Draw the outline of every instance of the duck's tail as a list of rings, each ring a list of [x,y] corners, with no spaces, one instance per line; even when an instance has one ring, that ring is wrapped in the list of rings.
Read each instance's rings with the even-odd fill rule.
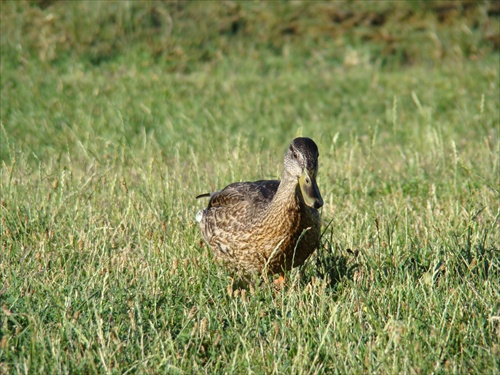
[[[207,197],[210,197],[211,195],[211,193],[203,193],[205,194],[201,194],[197,196],[196,195],[196,199]]]

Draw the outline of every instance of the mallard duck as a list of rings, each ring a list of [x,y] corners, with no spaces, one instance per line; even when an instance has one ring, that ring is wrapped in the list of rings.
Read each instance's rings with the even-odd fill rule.
[[[320,244],[320,214],[318,210],[324,204],[316,181],[319,154],[317,146],[312,139],[300,137],[293,140],[284,156],[284,167],[281,180],[261,180],[253,182],[237,182],[213,193],[202,194],[197,197],[210,197],[208,207],[198,212],[196,218],[199,223],[203,237],[212,250],[216,258],[221,260],[234,270],[239,271],[246,275],[255,274],[279,274],[282,281],[284,272],[303,264]]]

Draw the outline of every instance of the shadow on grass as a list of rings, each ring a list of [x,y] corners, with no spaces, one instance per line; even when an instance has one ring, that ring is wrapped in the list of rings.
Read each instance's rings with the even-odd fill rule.
[[[358,256],[360,252],[359,250],[352,250],[348,248],[344,250],[340,244],[329,241],[325,241],[322,248],[317,252],[315,261],[314,272],[311,274],[307,274],[304,276],[302,281],[306,284],[310,282],[313,277],[316,278],[323,279],[329,288],[335,288],[337,284],[344,279],[353,280],[356,271],[360,266]]]

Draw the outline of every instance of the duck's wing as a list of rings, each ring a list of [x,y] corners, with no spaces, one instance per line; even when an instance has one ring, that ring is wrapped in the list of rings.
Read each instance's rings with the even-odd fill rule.
[[[202,211],[201,229],[204,237],[214,251],[215,255],[234,265],[238,269],[250,270],[259,272],[268,265],[273,272],[291,268],[302,264],[319,245],[320,237],[320,218],[317,210],[305,205],[303,210],[299,203],[284,214],[279,208],[277,212],[271,211],[277,207],[271,204],[281,182],[276,180],[262,180],[253,182],[234,183],[210,196],[208,207]],[[275,216],[272,223],[268,220],[263,219]]]
[[[274,180],[262,180],[253,182],[240,182],[231,184],[221,190],[211,194],[208,207],[198,212],[197,217],[204,238],[213,250],[216,257],[228,262],[238,269],[248,269],[253,267],[251,262],[246,258],[251,257],[248,252],[254,244],[254,228],[259,221],[275,195],[281,181]],[[257,268],[261,267],[259,258],[255,262]],[[258,258],[258,254],[253,255]]]
[[[276,180],[261,180],[253,182],[241,182],[233,183],[221,190],[211,194],[208,208],[215,207],[225,207],[243,204],[255,207],[262,207],[268,204],[273,198],[278,188],[280,181]]]
[[[273,198],[281,181],[275,180],[261,180],[253,182],[241,182],[233,183],[221,190],[210,194],[202,194],[196,198],[206,197],[210,197],[207,208],[198,212],[197,217],[197,221],[201,222],[203,218],[207,221],[213,221],[212,225],[226,226],[238,225],[240,229],[252,224],[260,215],[261,212],[266,208]]]

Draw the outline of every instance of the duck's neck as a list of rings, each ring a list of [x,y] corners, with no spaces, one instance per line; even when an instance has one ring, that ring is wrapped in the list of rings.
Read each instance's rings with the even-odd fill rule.
[[[284,172],[278,188],[272,202],[271,203],[269,208],[273,211],[278,211],[283,210],[288,211],[291,209],[297,209],[299,205],[300,197],[300,191],[297,179],[288,174]]]

